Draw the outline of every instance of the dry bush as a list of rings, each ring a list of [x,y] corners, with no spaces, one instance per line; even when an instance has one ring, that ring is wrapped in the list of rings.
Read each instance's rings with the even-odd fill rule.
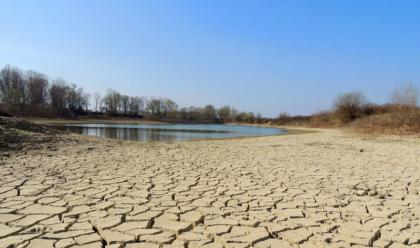
[[[7,110],[6,106],[0,104],[0,116],[8,117],[12,117],[12,114]]]
[[[334,102],[334,106],[335,114],[339,121],[344,124],[352,121],[362,116],[363,114],[363,107],[366,106],[367,102],[365,95],[359,91],[355,91],[340,95],[336,98]]]
[[[281,113],[277,118],[273,119],[273,124],[277,125],[281,125],[300,126],[304,126],[309,125],[311,116],[302,116],[300,115],[296,116],[292,116],[286,113]]]
[[[10,105],[8,106],[0,104],[0,116],[10,117],[14,116],[15,117],[22,117],[26,116],[30,117],[34,117],[53,118],[57,116],[55,111],[51,106],[47,106],[38,104],[28,105]]]
[[[51,106],[37,105],[30,105],[32,106],[28,106],[26,111],[24,111],[24,116],[29,116],[47,118],[52,118],[56,117],[56,111]]]
[[[395,109],[394,105],[390,104],[385,104],[381,105],[377,104],[370,103],[363,105],[360,109],[360,111],[361,117],[366,116],[374,115],[379,114],[383,114],[393,112]]]
[[[312,115],[310,119],[310,123],[309,123],[311,127],[337,127],[339,124],[339,122],[338,122],[334,112],[330,111],[322,111]]]
[[[335,99],[333,110],[320,112],[310,116],[309,126],[314,127],[329,128],[340,127],[344,126],[354,128],[359,131],[373,133],[405,134],[416,133],[420,133],[420,109],[417,104],[419,94],[417,88],[411,85],[396,88],[393,93],[391,103],[383,105],[368,103],[365,96],[359,91],[350,92],[339,96]],[[281,115],[275,119],[276,123],[289,123],[294,117],[286,115]]]
[[[399,134],[403,134],[420,133],[420,110],[417,108],[410,111],[394,111],[387,113],[383,114],[379,114],[368,116],[363,117],[358,119],[353,122],[350,126],[360,131],[368,133],[376,133]]]

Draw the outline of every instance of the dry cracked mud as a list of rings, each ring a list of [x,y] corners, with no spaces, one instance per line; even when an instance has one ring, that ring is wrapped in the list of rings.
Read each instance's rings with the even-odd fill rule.
[[[330,130],[307,134],[230,140],[184,142],[171,144],[157,143],[146,144],[114,141],[93,141],[62,145],[56,151],[36,150],[13,154],[0,160],[0,247],[37,247],[41,248],[84,247],[88,248],[113,247],[139,248],[144,247],[257,247],[420,247],[420,140],[413,138],[383,137],[367,138]]]

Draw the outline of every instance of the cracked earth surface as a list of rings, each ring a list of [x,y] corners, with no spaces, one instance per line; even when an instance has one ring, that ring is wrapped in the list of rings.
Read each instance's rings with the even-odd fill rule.
[[[420,141],[413,138],[363,138],[333,130],[307,134],[230,140],[188,142],[168,144],[158,143],[146,144],[111,141],[91,141],[83,143],[64,144],[55,151],[32,151],[12,154],[0,160],[0,247],[57,247],[125,247],[129,248],[144,247],[342,247],[420,247]]]

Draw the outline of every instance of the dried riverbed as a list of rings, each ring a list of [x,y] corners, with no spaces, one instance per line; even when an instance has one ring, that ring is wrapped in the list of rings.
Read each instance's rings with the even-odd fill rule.
[[[305,134],[241,139],[183,142],[170,144],[160,143],[143,144],[139,143],[101,140],[75,136],[70,137],[81,142],[61,141],[54,150],[36,149],[23,152],[12,152],[6,157],[1,157],[0,174],[0,247],[242,247],[420,247],[420,141],[414,138],[382,137],[363,137],[331,130]]]

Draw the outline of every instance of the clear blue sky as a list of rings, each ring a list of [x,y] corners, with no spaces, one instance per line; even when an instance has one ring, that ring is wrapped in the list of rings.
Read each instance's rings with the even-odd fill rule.
[[[395,85],[406,82],[420,85],[420,1],[352,0],[300,1],[194,0],[104,1],[100,0],[26,1],[7,0],[1,2],[0,27],[0,66],[9,64],[46,73],[51,78],[60,77],[77,84],[91,92],[105,92],[108,87],[130,95],[162,96],[174,99],[181,106],[213,104],[218,107],[227,103],[241,110],[260,112],[266,116],[274,116],[281,112],[296,114],[305,114],[327,108],[337,93],[353,90],[363,90],[370,100],[377,102],[386,102]]]

